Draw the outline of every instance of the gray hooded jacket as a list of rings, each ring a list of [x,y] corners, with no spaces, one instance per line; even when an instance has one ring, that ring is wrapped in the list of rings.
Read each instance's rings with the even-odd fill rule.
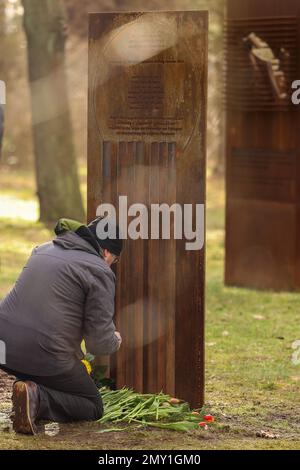
[[[69,231],[60,235],[54,240],[35,248],[32,254],[12,290],[0,304],[0,340],[6,345],[6,367],[27,374],[42,376],[62,374],[72,368],[76,360],[83,357],[80,346],[84,338],[88,352],[96,355],[111,354],[117,351],[119,344],[115,334],[115,326],[113,322],[115,286],[115,275],[105,261],[89,243],[74,232]]]

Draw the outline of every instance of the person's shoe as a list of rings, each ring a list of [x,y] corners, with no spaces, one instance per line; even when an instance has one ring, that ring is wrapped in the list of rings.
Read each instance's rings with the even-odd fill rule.
[[[24,382],[20,381],[14,382],[12,399],[13,401],[13,428],[16,433],[28,434],[33,435],[37,434],[37,429],[35,422],[38,413],[39,405],[39,390],[37,384],[29,381]]]

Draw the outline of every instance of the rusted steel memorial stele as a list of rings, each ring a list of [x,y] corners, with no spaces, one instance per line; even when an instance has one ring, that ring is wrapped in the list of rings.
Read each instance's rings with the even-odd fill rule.
[[[258,0],[228,0],[226,45],[227,85],[226,99],[227,111],[227,154],[226,158],[227,176],[226,255],[226,283],[232,285],[280,290],[300,289],[300,143],[300,107],[292,104],[293,82],[300,79],[300,0],[274,0],[269,2]]]
[[[148,209],[149,239],[126,239],[124,252],[115,272],[117,277],[115,322],[124,340],[119,352],[110,358],[110,372],[118,387],[126,386],[142,392],[165,392],[189,401],[193,407],[203,404],[204,374],[204,244],[198,249],[187,250],[187,237],[174,238],[175,218],[171,216],[170,237],[151,236],[151,206],[155,204],[178,205],[192,205],[194,215],[196,205],[204,205],[205,198],[206,125],[207,69],[207,12],[148,12],[147,13],[98,13],[90,15],[89,48],[89,111],[88,134],[88,218],[93,220],[100,204],[109,203],[125,214],[124,195],[128,209],[128,225],[133,219],[129,209],[134,204],[142,204]],[[204,240],[204,222],[199,232]]]

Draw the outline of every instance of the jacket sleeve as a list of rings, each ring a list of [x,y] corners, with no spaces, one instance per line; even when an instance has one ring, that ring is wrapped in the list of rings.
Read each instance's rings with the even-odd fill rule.
[[[114,311],[115,283],[114,274],[103,270],[99,270],[90,283],[86,298],[85,306],[84,329],[84,337],[87,351],[94,355],[111,355],[119,349],[119,342],[115,334],[116,329],[113,321]]]

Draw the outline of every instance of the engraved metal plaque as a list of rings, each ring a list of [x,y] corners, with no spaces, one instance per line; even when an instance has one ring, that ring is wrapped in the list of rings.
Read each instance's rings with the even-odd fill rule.
[[[150,208],[151,204],[204,204],[205,198],[207,47],[207,12],[180,12],[147,12],[90,14],[89,53],[88,218],[94,219],[98,205],[104,202],[111,203],[120,210],[119,196],[127,196],[128,206],[139,203]],[[186,251],[185,240],[161,239],[127,240],[120,264],[117,268],[116,323],[124,339],[121,350],[110,360],[111,375],[115,378],[117,387],[127,386],[144,392],[157,392],[161,390],[187,400],[195,407],[203,403],[204,378],[204,250]]]

